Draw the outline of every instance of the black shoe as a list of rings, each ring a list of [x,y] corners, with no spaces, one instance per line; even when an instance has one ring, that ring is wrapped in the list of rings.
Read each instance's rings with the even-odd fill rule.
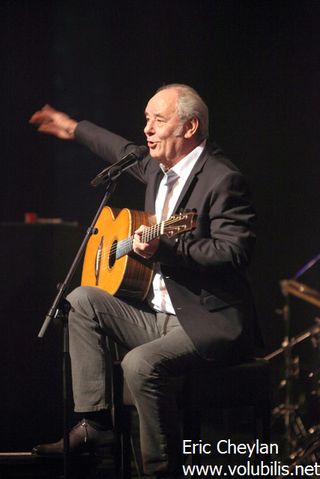
[[[112,430],[96,430],[85,418],[72,428],[69,434],[69,452],[72,454],[79,454],[89,452],[94,452],[102,456],[107,448],[114,444],[115,438]],[[32,454],[42,456],[59,456],[63,454],[64,450],[64,442],[62,438],[58,442],[38,445],[33,448],[31,452]]]

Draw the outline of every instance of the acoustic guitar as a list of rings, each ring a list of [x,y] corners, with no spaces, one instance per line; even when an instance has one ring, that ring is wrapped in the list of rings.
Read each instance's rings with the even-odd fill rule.
[[[100,214],[94,228],[94,233],[90,238],[87,245],[83,264],[81,285],[96,286],[106,291],[110,294],[133,299],[142,300],[146,297],[152,281],[153,273],[153,264],[133,252],[133,239],[134,231],[142,224],[147,226],[141,237],[141,242],[148,242],[163,235],[170,238],[191,230],[195,228],[197,217],[196,212],[188,212],[172,215],[169,219],[156,224],[155,216],[149,213],[124,208],[121,211],[105,206]]]

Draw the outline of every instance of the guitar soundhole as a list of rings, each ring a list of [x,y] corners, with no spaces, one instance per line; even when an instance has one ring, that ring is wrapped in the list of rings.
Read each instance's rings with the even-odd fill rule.
[[[118,242],[116,241],[115,240],[112,244],[110,251],[109,260],[109,268],[111,269],[114,265],[116,261],[117,245]]]

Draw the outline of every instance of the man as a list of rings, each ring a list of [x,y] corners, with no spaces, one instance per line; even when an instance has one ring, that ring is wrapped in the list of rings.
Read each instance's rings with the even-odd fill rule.
[[[133,246],[135,253],[155,263],[155,272],[152,285],[145,303],[137,303],[112,296],[100,289],[92,287],[79,287],[68,296],[72,307],[69,320],[73,389],[75,409],[84,418],[70,433],[71,452],[107,444],[110,425],[105,380],[106,356],[105,337],[109,336],[129,350],[122,362],[124,374],[139,413],[141,449],[145,473],[162,477],[177,477],[181,471],[178,416],[175,399],[178,380],[186,372],[210,360],[213,366],[238,362],[252,355],[255,338],[256,319],[249,286],[245,274],[255,239],[253,228],[255,217],[246,183],[238,169],[224,157],[220,149],[208,142],[208,109],[196,91],[187,85],[173,84],[161,88],[149,101],[145,110],[146,121],[145,132],[149,154],[129,171],[146,185],[145,210],[155,213],[158,221],[182,209],[196,209],[199,216],[196,229],[178,240],[161,238],[147,243],[141,242],[142,225],[135,233]],[[87,121],[78,122],[46,105],[33,115],[30,122],[38,125],[38,130],[68,140],[75,139],[109,162],[114,162],[132,150],[132,143]],[[62,440],[57,443],[37,446],[33,451],[39,454],[62,453]]]

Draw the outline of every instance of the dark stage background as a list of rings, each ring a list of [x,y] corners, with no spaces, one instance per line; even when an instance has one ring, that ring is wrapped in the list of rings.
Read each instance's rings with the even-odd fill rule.
[[[52,326],[41,344],[36,336],[55,292],[54,283],[62,279],[102,196],[103,189],[93,190],[88,183],[105,165],[82,146],[39,135],[28,123],[28,117],[47,102],[78,119],[88,119],[143,144],[144,108],[147,100],[161,84],[172,82],[186,83],[195,87],[208,103],[211,113],[211,135],[247,176],[252,187],[259,218],[257,249],[250,273],[266,344],[265,353],[272,351],[281,343],[283,328],[282,320],[274,311],[284,304],[278,280],[291,277],[306,262],[320,252],[319,204],[320,150],[319,120],[320,50],[320,1],[198,0],[192,3],[178,0],[54,1],[2,0],[0,7],[1,29],[1,193],[1,320],[2,392],[0,450],[28,449],[34,441],[51,439],[46,432],[58,435],[61,429],[60,394],[60,334]],[[142,187],[124,174],[112,201],[115,206],[142,207]],[[319,310],[300,301],[293,301],[292,333],[296,334],[311,326]],[[78,221],[78,227],[67,224],[60,227],[22,225],[25,211],[36,211],[40,217],[59,217],[68,222]],[[317,265],[300,280],[320,289],[319,269]],[[317,367],[318,355],[311,351],[311,367]]]

